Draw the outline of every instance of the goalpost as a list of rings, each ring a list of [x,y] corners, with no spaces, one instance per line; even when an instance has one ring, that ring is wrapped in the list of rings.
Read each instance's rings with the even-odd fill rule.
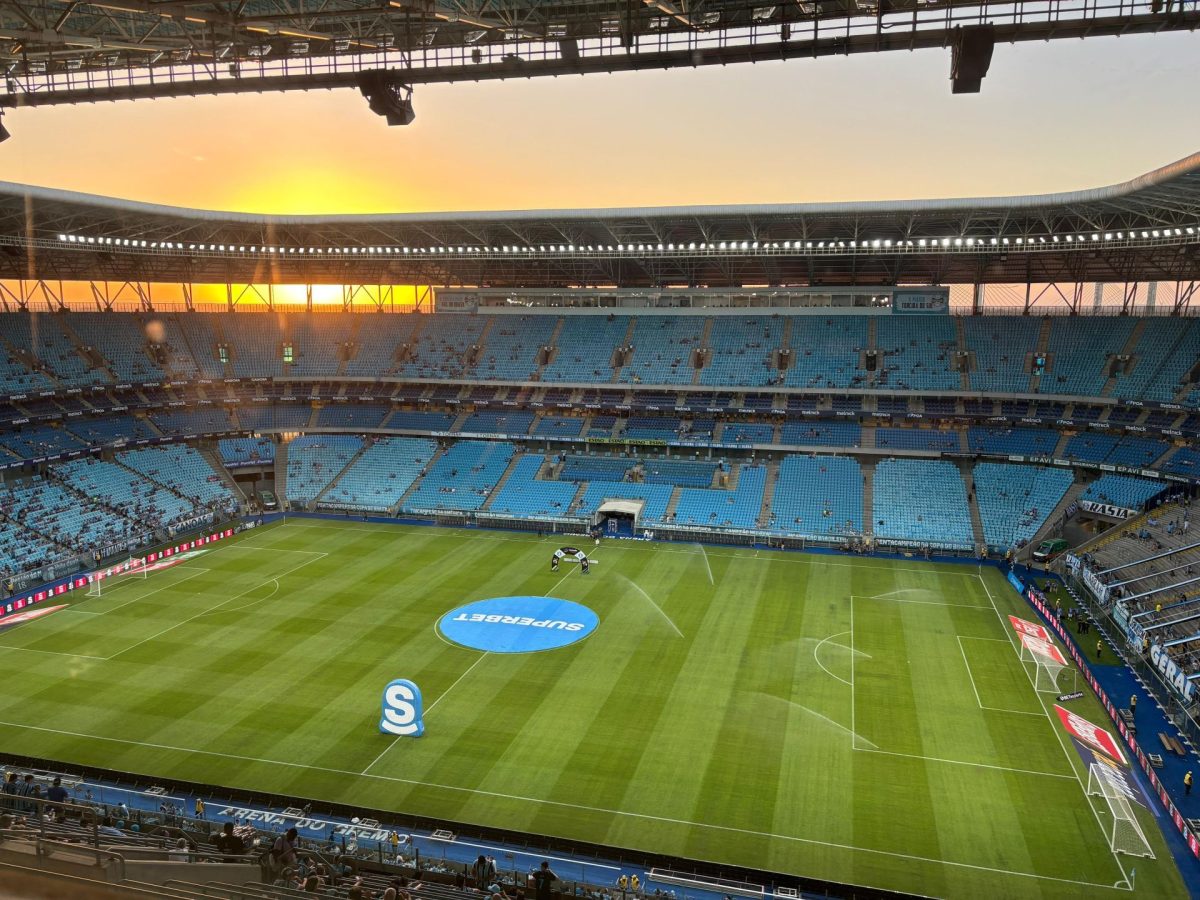
[[[1113,853],[1156,858],[1131,807],[1129,800],[1119,785],[1114,782],[1114,775],[1105,763],[1092,763],[1089,767],[1087,794],[1103,796],[1112,815],[1111,831],[1105,828]]]
[[[146,579],[148,575],[148,566],[144,557],[140,558],[130,556],[127,560],[102,569],[96,570],[89,574],[89,585],[86,597],[101,597],[106,591],[110,591],[130,579]]]
[[[1035,670],[1034,687],[1037,692],[1043,693],[1048,692],[1057,694],[1059,689],[1057,684],[1059,676],[1066,666],[1060,663],[1052,656],[1033,651],[1028,645],[1022,643],[1020,654],[1021,662],[1034,662]]]

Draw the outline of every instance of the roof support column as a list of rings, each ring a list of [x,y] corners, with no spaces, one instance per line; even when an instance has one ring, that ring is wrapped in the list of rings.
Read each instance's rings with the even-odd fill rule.
[[[984,304],[984,286],[982,282],[977,282],[973,285],[972,304],[972,315],[982,315]]]
[[[1176,282],[1174,295],[1172,314],[1177,316],[1186,313],[1190,307],[1191,301],[1195,294],[1200,282],[1192,281],[1188,282]]]

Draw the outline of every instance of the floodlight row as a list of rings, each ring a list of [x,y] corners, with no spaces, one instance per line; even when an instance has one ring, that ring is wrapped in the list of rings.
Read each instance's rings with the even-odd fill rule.
[[[1063,243],[1074,245],[1097,244],[1112,241],[1132,242],[1194,237],[1200,234],[1200,225],[1157,229],[1004,237],[941,237],[897,240],[879,239],[685,242],[589,245],[559,244],[479,246],[457,246],[437,245],[416,247],[388,245],[327,247],[200,243],[72,234],[58,234],[58,242],[78,245],[188,252],[287,255],[438,256],[527,255],[663,253],[674,254],[749,252],[769,253],[814,251],[824,253],[846,250],[879,250],[908,251],[1043,246]]]

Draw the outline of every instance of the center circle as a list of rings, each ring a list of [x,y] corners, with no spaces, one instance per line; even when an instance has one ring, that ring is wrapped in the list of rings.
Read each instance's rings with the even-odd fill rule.
[[[553,597],[511,596],[477,601],[450,611],[439,620],[437,628],[445,638],[464,647],[494,653],[527,653],[566,647],[588,637],[600,622],[596,613],[581,604]]]

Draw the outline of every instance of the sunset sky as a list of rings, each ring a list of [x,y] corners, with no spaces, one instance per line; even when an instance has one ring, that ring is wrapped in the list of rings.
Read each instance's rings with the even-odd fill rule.
[[[618,206],[871,199],[1028,193],[1083,188],[1121,181],[1200,149],[1200,34],[1160,35],[998,46],[981,94],[952,96],[948,79],[949,51],[921,51],[712,69],[425,87],[416,90],[417,121],[407,128],[388,128],[353,91],[149,101],[9,111],[4,122],[14,137],[0,147],[0,179],[179,205],[260,212],[365,212]]]

